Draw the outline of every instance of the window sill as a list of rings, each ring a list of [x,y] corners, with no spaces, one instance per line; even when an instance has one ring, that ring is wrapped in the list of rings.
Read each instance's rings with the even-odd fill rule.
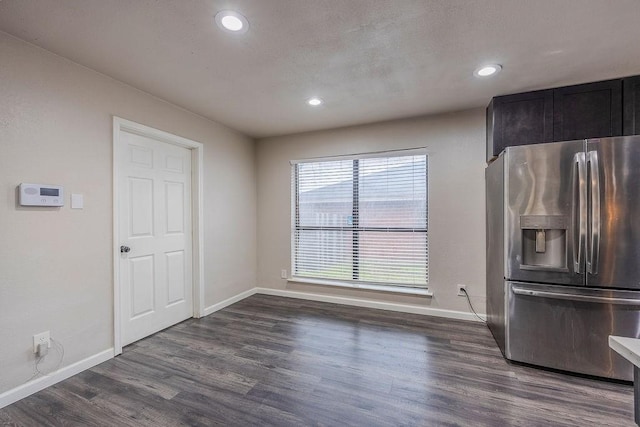
[[[296,283],[333,286],[345,288],[370,290],[394,293],[421,296],[432,298],[433,294],[428,288],[418,288],[398,286],[360,283],[354,283],[321,279],[298,277],[294,276],[286,280],[287,282]]]

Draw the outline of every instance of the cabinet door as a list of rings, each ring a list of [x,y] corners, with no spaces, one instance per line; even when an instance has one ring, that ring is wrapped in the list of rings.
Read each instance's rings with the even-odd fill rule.
[[[502,152],[505,147],[512,146],[546,142],[551,142],[553,138],[553,90],[543,90],[513,95],[494,97],[487,110],[487,160],[491,160]]]
[[[622,136],[622,80],[617,79],[554,89],[554,141],[560,141],[615,136]]]
[[[623,79],[623,117],[624,125],[623,134],[626,135],[640,135],[640,75]]]

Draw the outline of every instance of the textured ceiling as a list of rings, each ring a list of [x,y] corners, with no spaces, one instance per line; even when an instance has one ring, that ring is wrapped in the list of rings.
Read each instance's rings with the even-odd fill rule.
[[[0,29],[189,110],[222,123],[256,138],[485,106],[493,95],[503,94],[640,73],[640,0],[208,0],[0,0]],[[216,11],[232,8],[244,14],[250,22],[250,31],[241,36],[220,31],[213,22]],[[504,70],[492,79],[478,80],[471,74],[478,65],[488,62],[502,63]],[[327,104],[316,109],[306,106],[304,100],[313,95],[321,96]]]

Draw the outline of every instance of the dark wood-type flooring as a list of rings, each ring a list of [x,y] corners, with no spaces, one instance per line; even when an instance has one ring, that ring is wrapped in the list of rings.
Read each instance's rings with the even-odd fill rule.
[[[0,425],[160,426],[169,425],[280,426],[429,426],[433,425],[498,426],[518,425],[527,426],[633,426],[633,391],[630,385],[578,377],[507,363],[502,357],[485,324],[260,295],[255,295],[202,319],[191,319],[127,347],[122,355],[0,410]]]

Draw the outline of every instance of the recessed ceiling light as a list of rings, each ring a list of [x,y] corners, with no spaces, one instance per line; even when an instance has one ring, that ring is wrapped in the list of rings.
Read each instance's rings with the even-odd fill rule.
[[[501,71],[502,67],[501,65],[497,64],[488,64],[490,65],[486,65],[479,68],[474,71],[474,75],[477,77],[486,77],[497,74],[497,73]]]
[[[311,106],[318,106],[322,104],[323,104],[323,100],[317,97],[312,97],[307,100],[307,104],[308,104]]]
[[[242,34],[247,32],[249,27],[248,20],[244,16],[237,12],[229,10],[224,10],[218,12],[215,17],[215,21],[220,28],[228,32],[238,34]]]

